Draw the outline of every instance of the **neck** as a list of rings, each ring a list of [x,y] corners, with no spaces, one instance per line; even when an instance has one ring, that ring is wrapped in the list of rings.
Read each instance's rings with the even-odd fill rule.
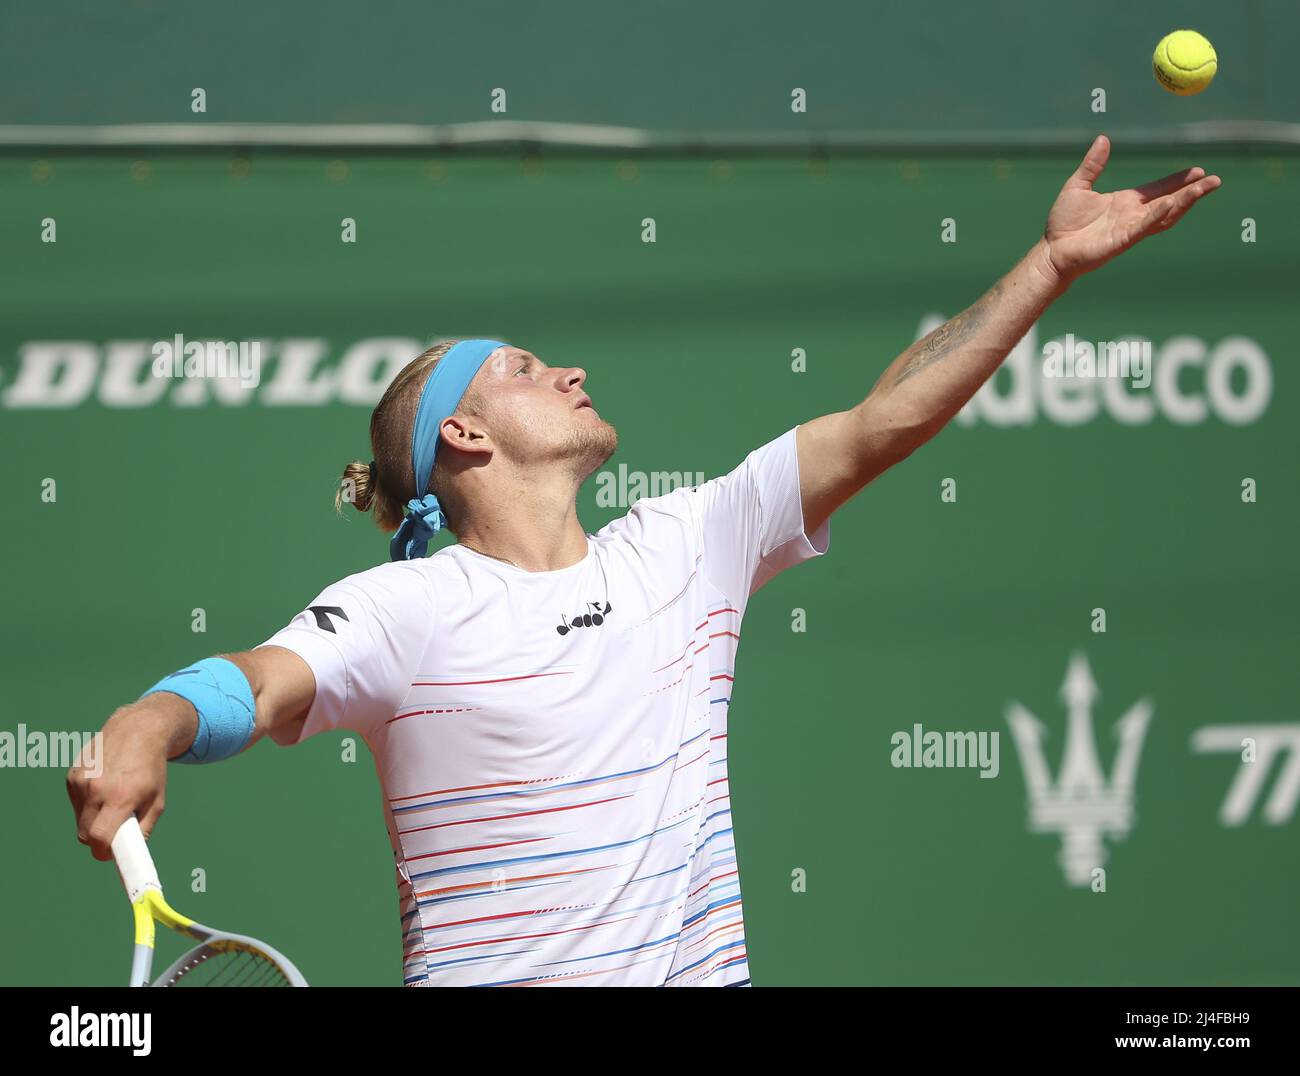
[[[506,496],[473,498],[473,512],[467,514],[458,533],[458,542],[479,553],[506,561],[527,571],[539,572],[561,570],[581,561],[587,552],[587,538],[576,512],[576,490],[569,482],[550,489],[532,482],[515,484]]]

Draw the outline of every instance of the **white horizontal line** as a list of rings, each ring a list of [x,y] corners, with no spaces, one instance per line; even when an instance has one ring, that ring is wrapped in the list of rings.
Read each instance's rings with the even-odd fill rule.
[[[992,148],[1078,148],[1092,141],[1096,128],[912,132],[816,131],[660,131],[607,125],[496,120],[435,126],[411,124],[209,124],[37,125],[0,125],[0,146],[34,148],[170,148],[174,147],[389,148],[442,148],[533,143],[540,145],[633,150],[726,150],[777,151]],[[1154,128],[1133,128],[1108,131],[1114,142],[1168,146],[1247,143],[1300,144],[1300,123],[1273,121],[1205,121]]]

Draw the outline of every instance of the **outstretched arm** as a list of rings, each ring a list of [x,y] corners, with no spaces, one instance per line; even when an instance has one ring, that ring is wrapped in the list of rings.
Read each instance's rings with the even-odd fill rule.
[[[193,704],[178,695],[161,690],[118,709],[102,727],[98,759],[92,768],[79,762],[68,771],[67,787],[76,819],[79,842],[88,845],[97,860],[111,859],[111,841],[121,823],[134,813],[148,836],[164,810],[168,760],[184,754],[194,741],[199,722]],[[312,704],[316,688],[312,669],[296,654],[280,647],[269,646],[237,654],[224,655],[246,675],[254,697],[254,729],[249,745],[266,735],[279,742],[291,739]]]
[[[853,409],[824,416],[799,426],[797,440],[805,530],[811,534],[841,505],[879,475],[927,442],[952,418],[994,372],[1035,321],[1079,276],[1096,268],[1148,236],[1170,228],[1198,200],[1220,185],[1220,179],[1199,168],[1185,169],[1141,187],[1103,194],[1092,189],[1109,159],[1110,140],[1099,135],[1052,205],[1044,233],[1027,254],[973,305],[904,351],[885,371],[867,397]]]

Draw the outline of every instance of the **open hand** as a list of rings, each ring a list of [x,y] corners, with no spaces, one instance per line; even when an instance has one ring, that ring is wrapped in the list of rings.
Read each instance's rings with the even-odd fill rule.
[[[1092,189],[1110,158],[1110,141],[1105,135],[1097,136],[1078,169],[1065,184],[1050,210],[1044,234],[1050,265],[1065,283],[1098,267],[1146,237],[1172,227],[1197,201],[1222,184],[1220,178],[1194,166],[1136,188],[1104,193]]]

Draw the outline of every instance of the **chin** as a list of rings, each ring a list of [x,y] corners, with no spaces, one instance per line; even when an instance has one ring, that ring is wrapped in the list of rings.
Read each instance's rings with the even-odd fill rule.
[[[600,467],[613,455],[618,446],[618,435],[614,426],[593,414],[584,418],[580,418],[571,431],[566,453],[574,462],[576,471],[583,479]]]

